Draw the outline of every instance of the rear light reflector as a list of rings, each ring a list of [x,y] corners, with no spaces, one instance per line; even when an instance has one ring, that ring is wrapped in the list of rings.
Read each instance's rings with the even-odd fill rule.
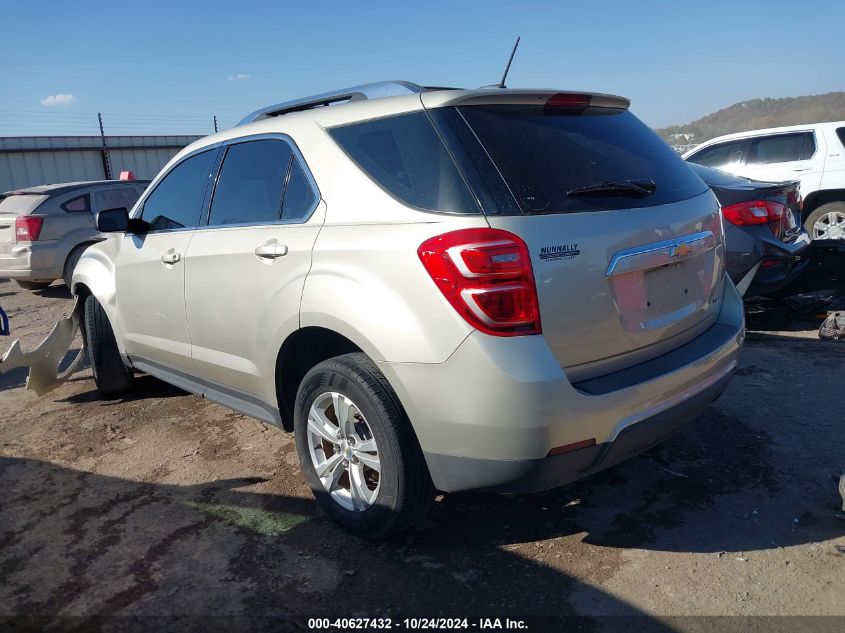
[[[541,330],[538,301],[528,249],[524,241],[514,234],[499,229],[479,228],[458,230],[428,239],[418,249],[418,254],[425,268],[452,307],[472,326],[485,333],[498,336],[511,336],[539,334]]]
[[[761,268],[770,268],[775,267],[781,264],[782,262],[778,260],[774,259],[764,259],[761,263]]]
[[[784,215],[785,211],[784,205],[773,201],[754,201],[750,202],[743,202],[723,207],[723,214],[726,220],[737,226],[746,226],[767,224],[773,222],[780,222]]]
[[[35,216],[18,216],[15,221],[15,231],[16,241],[38,241],[43,224],[44,218]]]
[[[547,457],[566,453],[596,445],[596,441],[595,438],[591,438],[585,440],[553,448],[548,452]]]

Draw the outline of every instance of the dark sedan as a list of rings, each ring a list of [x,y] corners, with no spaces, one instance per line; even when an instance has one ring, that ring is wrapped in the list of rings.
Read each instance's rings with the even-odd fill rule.
[[[808,264],[807,251],[811,239],[801,224],[801,199],[798,188],[799,182],[773,183],[756,181],[732,175],[722,171],[690,163],[691,167],[714,192],[722,206],[727,249],[726,262],[728,272],[741,294],[750,296],[772,294],[797,277]]]

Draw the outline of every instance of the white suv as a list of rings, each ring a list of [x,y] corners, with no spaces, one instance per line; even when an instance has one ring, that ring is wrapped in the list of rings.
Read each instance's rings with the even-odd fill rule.
[[[718,169],[756,180],[774,182],[799,180],[803,204],[804,226],[813,239],[845,239],[845,121],[756,130],[722,136],[710,140],[685,153],[682,158],[691,162]]]
[[[86,337],[97,387],[108,397],[130,390],[134,371],[142,371],[294,433],[304,476],[324,509],[347,529],[377,539],[412,525],[433,499],[435,490],[535,491],[552,488],[608,467],[659,442],[705,408],[725,388],[733,373],[744,332],[742,302],[724,270],[724,240],[719,206],[713,194],[685,163],[627,109],[627,99],[550,91],[429,89],[403,82],[388,81],[261,109],[238,127],[189,145],[168,164],[133,208],[100,212],[97,226],[110,237],[85,252],[73,277],[73,291],[84,300]]]

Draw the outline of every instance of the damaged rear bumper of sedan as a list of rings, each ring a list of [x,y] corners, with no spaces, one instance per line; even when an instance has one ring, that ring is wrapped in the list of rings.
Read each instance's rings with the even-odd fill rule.
[[[0,375],[21,367],[29,367],[26,388],[34,391],[40,396],[50,392],[67,382],[72,375],[80,369],[86,352],[86,346],[83,337],[83,344],[66,369],[60,369],[80,328],[83,316],[82,303],[77,299],[71,313],[57,322],[47,337],[33,350],[26,352],[22,351],[19,340],[15,340],[0,362]]]

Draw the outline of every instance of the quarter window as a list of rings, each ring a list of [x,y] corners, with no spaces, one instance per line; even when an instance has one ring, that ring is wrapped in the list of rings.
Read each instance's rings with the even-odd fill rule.
[[[60,206],[65,211],[71,213],[90,213],[90,201],[89,194],[86,194],[72,198]]]
[[[769,164],[796,161],[809,159],[815,152],[815,145],[812,132],[775,135],[752,139],[746,164]]]
[[[227,150],[217,183],[210,211],[209,226],[250,223],[255,225],[279,220],[282,207],[285,181],[293,156],[292,148],[282,140],[271,139],[246,142],[232,145]]]
[[[841,127],[843,128],[838,128],[836,131],[837,134],[841,144],[842,144],[843,148],[845,148],[845,127]]]
[[[197,154],[185,160],[172,169],[158,184],[144,203],[141,218],[148,222],[150,231],[196,227],[199,222],[206,190],[217,150],[215,149]]]
[[[290,173],[282,207],[282,219],[293,221],[305,219],[312,210],[316,201],[316,196],[298,160],[294,158],[291,163]]]
[[[360,168],[386,191],[406,204],[419,208],[437,211],[463,213],[480,213],[479,209],[452,159],[425,113],[416,112],[334,128],[330,132],[331,136]]]
[[[742,150],[742,140],[721,143],[710,146],[694,154],[687,159],[690,162],[709,167],[716,168],[725,167],[740,161]]]

